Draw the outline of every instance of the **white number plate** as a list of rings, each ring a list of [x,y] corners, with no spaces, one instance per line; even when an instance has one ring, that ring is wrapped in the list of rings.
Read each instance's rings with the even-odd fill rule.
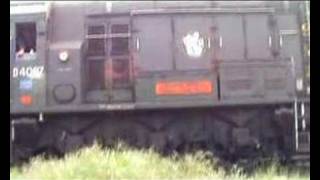
[[[43,78],[44,68],[43,66],[27,66],[25,67],[14,67],[12,71],[12,77],[15,78],[27,77],[33,79],[40,79],[42,76]]]

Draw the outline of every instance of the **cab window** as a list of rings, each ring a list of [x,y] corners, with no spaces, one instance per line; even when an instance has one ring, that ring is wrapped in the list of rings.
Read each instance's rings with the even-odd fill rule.
[[[29,23],[17,23],[16,26],[16,35],[15,39],[16,43],[16,56],[19,58],[25,58],[29,56],[27,55],[34,55],[36,52],[36,23],[32,22],[27,22]]]

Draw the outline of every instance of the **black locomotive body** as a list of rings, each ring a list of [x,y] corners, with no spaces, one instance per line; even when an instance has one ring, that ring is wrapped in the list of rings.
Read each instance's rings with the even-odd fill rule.
[[[19,159],[41,151],[54,150],[60,152],[65,152],[100,139],[104,145],[112,145],[118,138],[134,146],[148,147],[153,146],[160,151],[185,150],[195,146],[199,146],[227,155],[244,152],[248,155],[254,152],[292,154],[298,152],[309,152],[309,108],[308,101],[310,90],[305,70],[307,58],[305,51],[305,38],[301,28],[304,22],[304,2],[191,2],[118,2],[46,3],[26,3],[17,1],[10,4],[10,14],[10,107],[12,130],[12,156]]]

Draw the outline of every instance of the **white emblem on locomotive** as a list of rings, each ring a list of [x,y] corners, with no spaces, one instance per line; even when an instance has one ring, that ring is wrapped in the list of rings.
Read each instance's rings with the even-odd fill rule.
[[[186,51],[189,56],[192,57],[196,58],[201,57],[202,53],[203,53],[204,45],[204,39],[201,37],[199,32],[194,32],[192,35],[191,33],[187,35],[183,38],[183,41],[185,48]]]

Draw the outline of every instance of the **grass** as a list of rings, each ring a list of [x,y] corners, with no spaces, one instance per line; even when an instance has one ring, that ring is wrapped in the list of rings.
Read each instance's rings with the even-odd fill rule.
[[[267,167],[257,169],[256,172],[249,176],[243,173],[240,168],[234,168],[231,172],[227,172],[217,165],[217,161],[211,159],[205,158],[206,154],[201,152],[186,155],[179,157],[174,155],[170,157],[164,157],[156,153],[152,150],[137,150],[131,149],[120,144],[116,149],[103,149],[96,145],[92,146],[67,155],[64,159],[53,159],[46,160],[42,157],[37,157],[31,160],[29,164],[19,168],[15,167],[11,168],[10,173],[10,179],[15,180],[86,180],[141,179],[194,179],[241,180],[299,180],[310,179],[309,174],[302,174],[298,172],[290,172],[275,163]]]

